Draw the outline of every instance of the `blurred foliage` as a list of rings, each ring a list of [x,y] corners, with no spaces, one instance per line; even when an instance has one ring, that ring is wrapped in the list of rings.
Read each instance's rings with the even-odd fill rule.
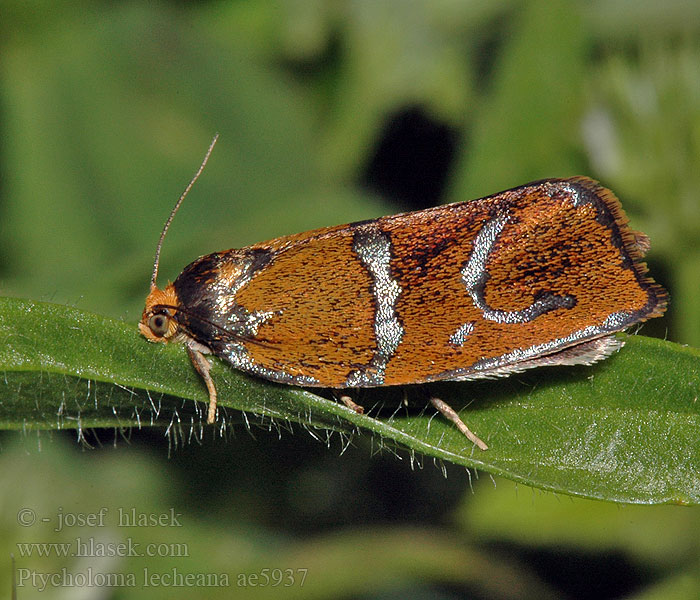
[[[389,193],[380,199],[371,186],[359,184],[389,126],[404,110],[415,110],[454,131],[456,142],[443,200],[463,200],[544,176],[591,175],[616,191],[635,227],[651,235],[651,272],[672,293],[669,314],[644,326],[643,332],[700,347],[700,197],[700,35],[700,5],[696,2],[533,0],[465,1],[311,0],[168,3],[0,0],[0,293],[70,304],[135,323],[141,313],[154,247],[163,222],[215,130],[222,134],[213,158],[172,227],[163,252],[162,277],[174,277],[194,256],[310,228],[373,217],[403,209]],[[451,466],[447,482],[432,467],[410,473],[388,452],[369,458],[368,441],[357,441],[340,457],[302,434],[277,436],[275,429],[229,443],[201,440],[201,445],[178,447],[169,463],[163,460],[168,442],[134,431],[131,444],[80,455],[52,435],[41,453],[8,448],[0,456],[3,548],[17,554],[17,541],[53,541],[51,529],[21,529],[15,519],[20,506],[32,506],[53,515],[59,505],[85,511],[122,502],[145,512],[165,510],[178,500],[188,523],[187,534],[155,529],[140,533],[144,539],[192,540],[191,559],[145,561],[156,572],[175,564],[188,571],[250,573],[265,567],[308,565],[308,588],[283,589],[287,595],[337,597],[459,597],[467,590],[479,596],[695,598],[700,594],[697,512],[676,507],[618,507],[581,500],[558,499],[498,480],[494,490],[486,477],[453,509],[468,484],[464,472]],[[65,566],[84,571],[88,564],[18,558],[18,566],[53,571]],[[158,597],[173,589],[110,589],[113,597]],[[382,166],[398,171],[414,149],[407,143]],[[263,596],[280,590],[258,587],[235,591]],[[127,562],[115,561],[98,569],[128,571]],[[562,577],[584,564],[585,578]],[[0,587],[9,587],[9,569],[0,573]],[[392,499],[380,510],[380,491]],[[71,590],[50,588],[48,598]]]

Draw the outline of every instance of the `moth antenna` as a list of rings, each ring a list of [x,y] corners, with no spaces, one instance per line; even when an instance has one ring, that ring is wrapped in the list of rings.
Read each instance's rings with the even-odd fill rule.
[[[172,210],[164,226],[159,240],[157,246],[155,254],[154,263],[150,286],[151,290],[155,289],[159,265],[159,261],[162,244],[171,223],[176,213],[180,207],[183,201],[203,171],[218,139],[220,134],[216,133],[208,148],[201,164],[199,168],[190,181],[182,193]]]

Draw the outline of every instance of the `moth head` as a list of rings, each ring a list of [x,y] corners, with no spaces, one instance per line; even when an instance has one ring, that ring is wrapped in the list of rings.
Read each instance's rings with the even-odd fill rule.
[[[140,333],[148,340],[154,342],[166,342],[171,341],[178,331],[178,324],[175,318],[177,312],[178,300],[173,284],[168,284],[164,290],[153,287],[148,296],[139,326]]]

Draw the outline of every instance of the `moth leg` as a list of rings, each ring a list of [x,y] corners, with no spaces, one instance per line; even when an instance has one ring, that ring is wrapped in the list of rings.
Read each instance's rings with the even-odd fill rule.
[[[207,420],[207,424],[213,424],[216,418],[217,396],[217,392],[213,381],[210,375],[211,364],[201,352],[187,345],[187,350],[193,365],[204,381],[207,387],[209,394],[209,402]]]
[[[352,410],[358,414],[364,414],[364,408],[354,402],[350,396],[346,395],[341,395],[340,400],[344,405]]]
[[[482,450],[487,450],[488,446],[466,426],[457,413],[445,402],[439,398],[431,397],[430,401],[435,408],[445,417],[454,423],[457,427],[465,436]]]

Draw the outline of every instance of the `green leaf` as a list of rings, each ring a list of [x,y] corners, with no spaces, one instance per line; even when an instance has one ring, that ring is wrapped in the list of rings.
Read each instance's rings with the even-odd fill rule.
[[[218,427],[221,432],[228,421],[242,417],[231,409],[263,415],[269,419],[302,423],[305,427],[351,432],[357,428],[378,434],[385,444],[400,444],[414,452],[501,475],[519,482],[549,490],[619,502],[700,504],[700,447],[697,442],[700,420],[700,351],[654,339],[626,335],[626,348],[596,367],[552,368],[497,381],[439,384],[426,388],[461,411],[461,416],[491,447],[485,453],[473,447],[453,426],[430,410],[402,408],[400,389],[361,390],[355,398],[380,418],[356,414],[337,402],[303,390],[258,380],[236,372],[215,359],[212,373],[218,387],[222,414]],[[206,391],[181,347],[148,344],[133,325],[63,306],[6,298],[0,300],[0,334],[6,343],[0,347],[0,426],[6,429],[116,427],[152,425],[173,426],[182,434],[202,434]]]

